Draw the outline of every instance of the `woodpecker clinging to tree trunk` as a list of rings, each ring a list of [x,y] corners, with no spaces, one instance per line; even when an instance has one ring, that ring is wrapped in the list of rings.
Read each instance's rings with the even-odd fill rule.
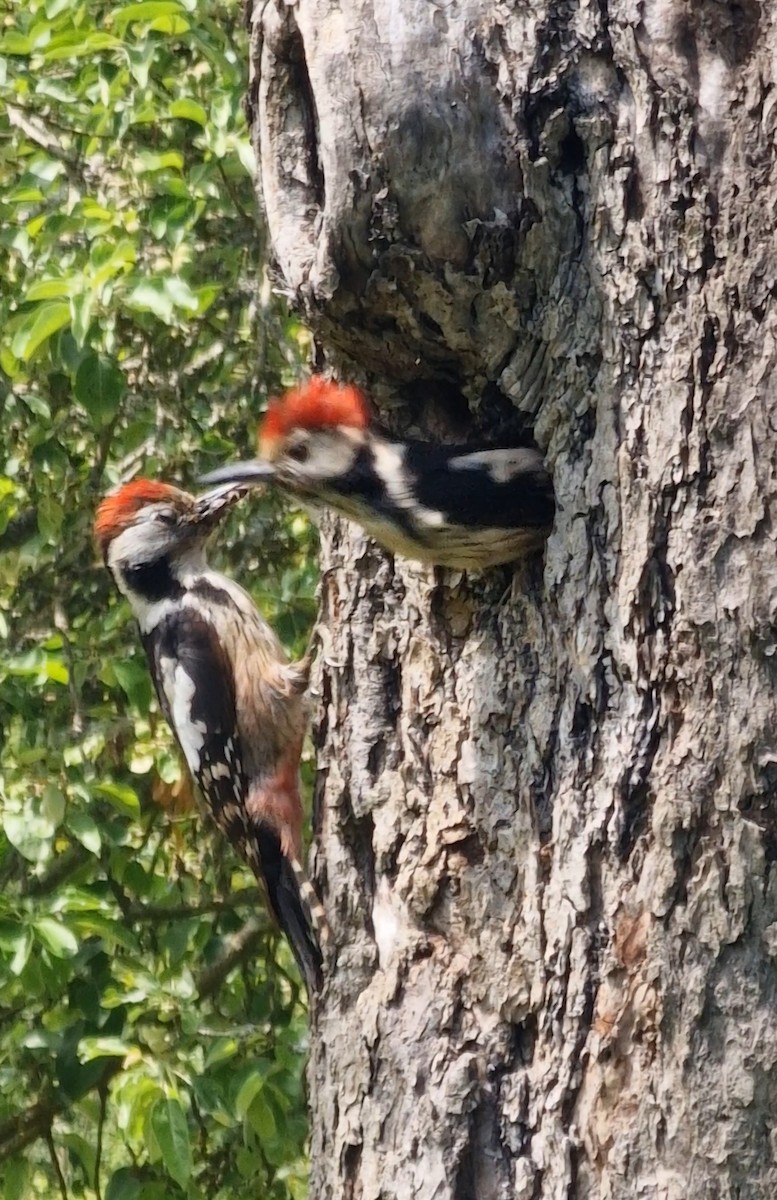
[[[313,926],[326,933],[321,907],[302,869],[302,816],[298,772],[306,721],[304,696],[308,674],[302,665],[289,663],[277,638],[246,592],[230,579],[208,567],[204,544],[223,514],[246,489],[242,487],[220,487],[197,498],[167,484],[141,479],[127,484],[101,501],[94,529],[105,562],[121,592],[127,597],[140,629],[160,705],[217,825],[250,865],[267,892],[271,908],[288,940],[310,992],[320,988],[322,956]]]
[[[359,524],[391,552],[436,565],[473,570],[513,561],[541,545],[547,537],[555,515],[552,483],[537,449],[514,447],[486,449],[392,439],[371,425],[365,397],[358,389],[315,377],[270,404],[259,430],[260,459],[229,465],[205,475],[204,483],[260,484],[274,481],[307,503],[328,505]]]

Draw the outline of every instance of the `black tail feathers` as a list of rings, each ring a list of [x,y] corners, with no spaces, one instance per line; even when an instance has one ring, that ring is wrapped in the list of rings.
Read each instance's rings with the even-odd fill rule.
[[[288,940],[310,995],[321,990],[323,958],[310,907],[300,888],[296,869],[298,865],[284,858],[281,864],[277,889],[275,894],[269,889],[270,902],[277,920]]]
[[[300,863],[283,856],[279,839],[276,833],[265,825],[260,825],[255,831],[255,843],[258,850],[259,862],[254,862],[254,856],[249,851],[249,860],[256,873],[261,875],[272,911],[291,948],[310,995],[320,992],[323,981],[321,943],[328,944],[330,936],[322,906]]]

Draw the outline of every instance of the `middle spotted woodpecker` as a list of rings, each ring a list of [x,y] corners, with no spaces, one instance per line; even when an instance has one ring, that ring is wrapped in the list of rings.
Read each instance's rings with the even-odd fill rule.
[[[275,634],[242,588],[206,564],[205,544],[220,518],[246,488],[220,487],[197,498],[170,485],[139,478],[103,499],[96,514],[95,533],[103,558],[121,592],[127,597],[139,626],[160,705],[215,822],[248,863],[265,888],[271,908],[292,949],[310,992],[321,986],[322,955],[314,928],[324,940],[327,929],[321,906],[302,869],[302,816],[298,772],[306,721],[306,669],[288,661]]]
[[[475,570],[514,560],[543,545],[554,519],[554,495],[551,481],[536,448],[502,447],[484,449],[392,438],[371,424],[366,401],[360,390],[318,376],[271,402],[259,430],[260,459],[225,466],[203,477],[205,483],[257,484],[275,482],[306,503],[327,505],[356,522],[393,553],[440,566]]]

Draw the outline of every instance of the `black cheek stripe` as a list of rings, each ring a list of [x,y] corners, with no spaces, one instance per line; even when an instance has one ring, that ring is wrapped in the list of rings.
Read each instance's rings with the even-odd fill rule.
[[[174,575],[168,558],[164,556],[151,562],[132,567],[125,566],[121,568],[121,574],[129,589],[147,601],[154,602],[166,599],[176,600],[182,597],[184,590],[180,582]]]

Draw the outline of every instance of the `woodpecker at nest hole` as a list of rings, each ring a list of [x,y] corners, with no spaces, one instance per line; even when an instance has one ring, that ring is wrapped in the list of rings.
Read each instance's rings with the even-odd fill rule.
[[[227,465],[204,476],[202,483],[255,486],[274,482],[305,504],[328,506],[360,525],[389,551],[426,563],[465,570],[479,570],[518,559],[542,546],[552,527],[555,508],[552,482],[538,450],[525,447],[476,448],[392,438],[371,423],[366,399],[359,389],[316,376],[271,402],[259,427],[259,458]]]

